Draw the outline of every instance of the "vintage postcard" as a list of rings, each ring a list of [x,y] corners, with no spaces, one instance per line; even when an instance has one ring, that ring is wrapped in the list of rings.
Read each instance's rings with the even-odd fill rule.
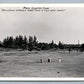
[[[33,78],[31,77],[40,78],[64,78],[68,77],[73,78],[71,77],[78,78],[84,77],[84,4],[16,4],[18,5],[10,4],[2,5],[4,4],[0,5],[0,77],[26,77]]]

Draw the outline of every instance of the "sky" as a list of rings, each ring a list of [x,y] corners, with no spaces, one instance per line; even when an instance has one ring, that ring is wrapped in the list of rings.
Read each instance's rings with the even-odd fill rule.
[[[0,3],[84,3],[84,0],[0,0]]]
[[[37,38],[39,42],[52,42],[50,41],[54,40],[54,42],[58,43],[60,41],[64,43],[78,44],[78,39],[80,43],[84,43],[84,7],[80,8],[79,6],[79,8],[75,7],[76,8],[70,7],[64,7],[66,8],[62,7],[58,8],[59,7],[55,8],[57,7],[53,8],[53,9],[58,10],[63,10],[63,11],[47,12],[27,12],[29,11],[25,12],[19,11],[18,12],[12,11],[13,12],[5,11],[0,11],[0,40],[2,41],[5,37],[10,36],[14,36],[14,37],[18,35],[26,35],[28,38],[29,34],[30,36],[34,36],[34,34]],[[17,9],[19,8],[15,8],[13,9]],[[6,7],[5,9],[7,9]],[[11,9],[10,7],[9,9]]]
[[[0,82],[0,84],[84,84],[84,82]]]

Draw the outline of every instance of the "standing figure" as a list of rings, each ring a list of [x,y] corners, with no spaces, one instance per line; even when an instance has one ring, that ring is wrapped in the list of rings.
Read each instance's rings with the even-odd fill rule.
[[[58,58],[58,62],[61,63],[62,61],[62,59],[60,58]]]
[[[48,61],[49,62],[51,62],[51,58],[49,56]]]
[[[41,56],[40,61],[42,64],[43,62],[43,60]]]

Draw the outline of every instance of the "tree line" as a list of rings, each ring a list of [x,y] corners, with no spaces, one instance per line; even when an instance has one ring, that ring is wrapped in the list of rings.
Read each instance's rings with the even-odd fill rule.
[[[38,42],[37,37],[35,36],[30,36],[27,38],[26,36],[18,35],[20,36],[16,36],[15,38],[12,36],[8,36],[4,39],[3,39],[2,43],[0,40],[0,47],[6,48],[19,49],[25,49],[23,50],[28,49],[30,51],[35,50],[39,50],[37,51],[42,50],[56,49],[54,50],[59,49],[68,49],[69,51],[72,50],[77,50],[84,51],[84,44],[79,45],[81,44],[63,44],[60,40],[58,44],[56,44],[53,40],[49,43],[42,42]]]
[[[1,42],[0,43],[0,47],[8,48],[17,49],[28,49],[29,51],[36,50],[46,50],[54,48],[57,48],[57,46],[54,42],[53,40],[51,43],[39,42],[37,41],[37,37],[35,36],[29,36],[29,38],[25,37],[27,36],[18,35],[20,36],[16,36],[15,39],[13,36],[9,36],[8,38],[8,36]]]

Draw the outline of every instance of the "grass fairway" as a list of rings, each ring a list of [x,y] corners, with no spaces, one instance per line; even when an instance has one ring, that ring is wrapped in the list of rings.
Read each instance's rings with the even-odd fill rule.
[[[32,51],[31,53],[28,51],[27,50],[23,51],[12,50],[8,51],[4,50],[5,51],[0,51],[0,77],[84,77],[84,53],[72,51],[69,55],[69,52],[67,51],[63,52],[65,51],[56,50],[58,51]],[[48,57],[51,57],[51,63],[48,63]],[[42,57],[44,62],[42,63],[40,63],[40,58]],[[60,58],[62,59],[62,63],[59,63],[58,60]]]

